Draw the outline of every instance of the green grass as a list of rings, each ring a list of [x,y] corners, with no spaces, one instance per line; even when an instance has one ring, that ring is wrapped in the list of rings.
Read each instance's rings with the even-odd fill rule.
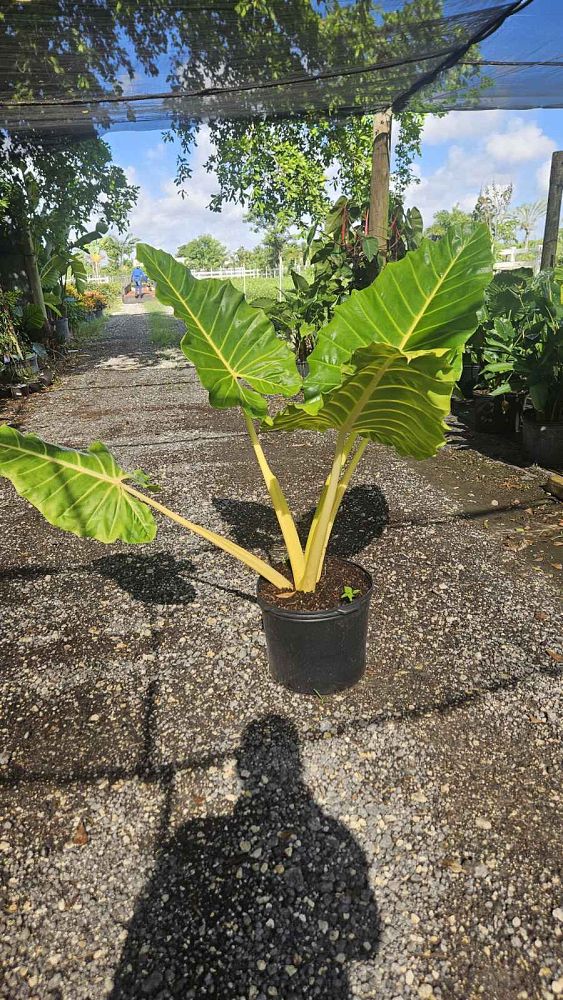
[[[167,312],[167,308],[155,299],[144,299],[142,303],[149,327],[149,335],[152,342],[156,346],[162,348],[179,347],[181,336],[178,327],[178,322]]]
[[[263,297],[276,299],[278,297],[279,283],[279,278],[254,277],[256,278],[246,278],[246,296],[249,301]],[[290,275],[283,275],[282,280],[282,288],[287,289],[293,288],[293,283]],[[235,287],[243,292],[243,278],[235,278],[231,280]]]

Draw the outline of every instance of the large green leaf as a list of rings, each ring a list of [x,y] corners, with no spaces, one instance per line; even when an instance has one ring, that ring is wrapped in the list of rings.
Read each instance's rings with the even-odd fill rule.
[[[0,428],[0,475],[10,479],[17,491],[42,513],[51,524],[80,536],[95,538],[103,542],[122,541],[132,543],[150,542],[156,535],[156,524],[148,507],[127,492],[124,483],[128,478],[139,484],[147,485],[145,477],[140,473],[129,474],[120,468],[106,447],[100,442],[94,442],[86,453],[46,443],[34,434],[22,434],[5,423]]]
[[[78,291],[81,292],[85,290],[87,286],[87,272],[84,260],[76,253],[69,255],[68,263],[74,282]]]
[[[454,231],[439,241],[424,240],[419,249],[409,253],[400,261],[388,264],[369,287],[353,293],[335,308],[333,318],[320,333],[314,350],[309,358],[310,373],[304,385],[305,398],[313,399],[341,384],[351,357],[355,351],[372,343],[384,343],[398,348],[408,355],[422,350],[449,349],[462,346],[476,327],[476,311],[482,303],[484,290],[491,278],[491,253],[489,232],[484,224],[466,235]]]
[[[444,443],[445,417],[449,412],[451,393],[460,371],[461,351],[432,351],[410,357],[389,344],[374,344],[357,352],[352,359],[356,371],[323,401],[316,400],[303,404],[292,404],[272,420],[268,418],[266,426],[274,430],[305,429],[323,431],[332,428],[356,434],[384,444],[393,445],[399,453],[420,459],[432,456]]]
[[[186,333],[181,343],[182,350],[195,366],[203,386],[208,390],[210,403],[216,407],[223,408],[239,405],[252,416],[263,417],[267,412],[267,405],[261,394],[292,396],[301,388],[301,379],[297,371],[294,354],[286,344],[277,338],[273,326],[264,312],[249,305],[241,292],[237,291],[230,281],[214,279],[195,279],[187,268],[167,253],[142,243],[137,246],[137,255],[144,265],[148,275],[156,284],[156,294],[160,301],[173,307],[175,315],[186,323]]]
[[[44,289],[50,289],[56,286],[60,277],[66,273],[68,266],[68,255],[60,253],[52,254],[41,270],[40,275],[41,279],[41,283]]]

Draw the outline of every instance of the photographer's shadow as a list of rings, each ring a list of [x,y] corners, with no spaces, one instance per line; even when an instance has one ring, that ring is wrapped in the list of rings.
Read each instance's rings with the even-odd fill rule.
[[[374,960],[379,932],[376,904],[369,886],[367,859],[350,832],[316,805],[303,781],[295,726],[275,715],[248,725],[236,758],[243,789],[232,813],[185,823],[161,848],[153,875],[137,906],[115,979],[111,1000],[136,1000],[146,996],[191,1000],[212,996],[216,1000],[234,1000],[238,997],[276,995],[284,1000],[301,1000],[314,995],[329,1000],[349,1000],[349,962]]]

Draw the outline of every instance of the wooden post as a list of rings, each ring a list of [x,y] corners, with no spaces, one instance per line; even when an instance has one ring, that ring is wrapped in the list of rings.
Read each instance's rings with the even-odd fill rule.
[[[31,233],[27,227],[21,231],[21,244],[29,286],[33,303],[39,307],[43,315],[46,328],[48,325],[47,315],[35,249]]]
[[[556,263],[558,235],[560,221],[561,205],[563,189],[563,151],[557,151],[552,154],[548,199],[544,234],[541,261],[541,270],[554,268]]]
[[[374,115],[374,122],[369,214],[368,227],[368,235],[377,238],[381,255],[386,259],[388,248],[389,180],[390,176],[390,153],[392,114],[389,110]]]

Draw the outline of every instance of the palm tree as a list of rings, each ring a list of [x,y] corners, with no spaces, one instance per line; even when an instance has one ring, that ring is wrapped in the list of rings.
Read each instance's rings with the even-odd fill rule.
[[[517,207],[514,212],[514,216],[518,224],[517,228],[523,231],[525,239],[524,244],[526,250],[528,247],[530,236],[539,220],[546,213],[546,204],[545,200],[539,200],[532,203],[525,203]]]
[[[101,253],[95,251],[91,251],[88,255],[88,258],[92,265],[95,279],[99,279],[100,275],[100,270],[99,266],[103,258]]]
[[[101,249],[105,251],[109,260],[115,262],[116,266],[120,269],[122,268],[126,259],[131,258],[134,254],[136,244],[138,241],[137,237],[129,233],[121,237],[118,235],[106,235],[100,242]]]

